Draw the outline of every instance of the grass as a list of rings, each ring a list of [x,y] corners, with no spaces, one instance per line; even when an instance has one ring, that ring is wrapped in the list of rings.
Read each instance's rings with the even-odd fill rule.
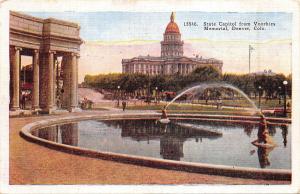
[[[199,104],[177,103],[173,103],[169,106],[168,107],[168,113],[172,113],[193,114],[201,114],[222,115],[255,115],[255,113],[251,111],[237,109],[231,108],[222,107],[222,109],[217,109],[215,105],[216,104],[212,104],[215,106],[203,106],[204,103],[205,105],[205,101],[200,101]],[[167,103],[161,103],[159,104],[153,104],[147,105],[149,104],[137,105],[130,105],[126,108],[129,110],[155,110],[159,113],[162,109],[166,104]],[[226,101],[223,101],[223,105],[238,107],[251,107],[247,101],[245,100],[240,100],[232,101],[234,100],[228,101],[230,100]],[[267,108],[271,108],[278,107],[278,100],[267,100],[269,101],[262,100],[261,103],[261,107],[265,109]],[[266,115],[269,116],[275,116],[273,115]],[[290,117],[290,113],[288,116]]]
[[[180,104],[176,103],[169,106],[168,107],[168,113],[180,113],[187,114],[191,113],[198,114],[224,114],[229,115],[227,114],[234,115],[252,115],[249,111],[233,109],[224,108],[220,109],[216,109],[216,107],[210,107],[202,106],[198,104]],[[159,112],[161,111],[165,104],[166,103],[162,104],[158,104],[142,105],[132,105],[127,107],[128,110],[156,110]]]
[[[222,100],[222,105],[226,106],[243,107],[252,107],[250,103],[245,99],[239,99],[235,100]],[[282,99],[280,105],[278,99],[270,99],[272,100],[261,99],[261,104],[260,102],[261,108],[265,109],[279,107],[283,107],[283,101]],[[256,99],[251,99],[255,104],[258,108],[259,104],[259,100],[258,98]],[[205,100],[200,100],[198,101],[193,101],[193,103],[206,104]],[[208,101],[208,104],[213,105],[217,104],[215,103],[217,102],[210,100],[212,101]]]

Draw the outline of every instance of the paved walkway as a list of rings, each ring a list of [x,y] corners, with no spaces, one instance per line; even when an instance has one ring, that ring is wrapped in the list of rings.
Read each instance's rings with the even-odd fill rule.
[[[19,133],[21,128],[26,124],[31,122],[49,118],[61,117],[62,115],[48,116],[13,118],[10,119],[10,134],[9,138],[10,144],[10,175],[9,180],[10,184],[290,184],[290,181],[271,181],[250,179],[234,178],[183,172],[171,170],[158,169],[133,165],[74,155],[47,148],[34,143],[29,142],[20,137]],[[90,114],[88,112],[74,113],[68,115]],[[99,111],[99,114],[104,114],[109,111]]]

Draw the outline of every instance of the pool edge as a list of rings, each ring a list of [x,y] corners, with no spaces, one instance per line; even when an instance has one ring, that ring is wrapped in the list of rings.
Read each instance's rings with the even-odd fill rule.
[[[31,131],[35,129],[51,125],[94,119],[129,118],[133,116],[140,118],[147,118],[151,117],[158,118],[160,114],[155,113],[137,114],[128,114],[126,115],[118,113],[103,115],[98,115],[96,114],[92,115],[70,116],[66,116],[61,118],[49,119],[33,122],[23,126],[20,132],[20,135],[27,140],[47,147],[53,149],[64,152],[83,156],[108,160],[130,164],[138,165],[157,168],[190,172],[197,173],[243,178],[274,180],[291,180],[292,175],[291,170],[273,169],[263,169],[231,166],[200,163],[196,163],[152,158],[148,157],[138,156],[108,152],[101,152],[58,143],[42,139],[32,135]]]

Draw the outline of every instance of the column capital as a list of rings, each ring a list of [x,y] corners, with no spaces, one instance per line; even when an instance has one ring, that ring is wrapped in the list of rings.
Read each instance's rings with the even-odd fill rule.
[[[16,51],[22,51],[22,47],[19,47],[15,46],[14,49]]]
[[[50,50],[46,51],[46,53],[51,54],[56,54],[56,51],[55,51]]]
[[[36,54],[37,54],[41,51],[39,49],[35,49],[32,51]]]
[[[80,54],[79,53],[75,53],[74,52],[70,53],[71,56],[74,57],[72,56],[79,57],[80,57]]]

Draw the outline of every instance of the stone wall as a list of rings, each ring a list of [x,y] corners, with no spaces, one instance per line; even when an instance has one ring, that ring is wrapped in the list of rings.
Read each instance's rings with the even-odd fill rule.
[[[13,29],[22,31],[35,34],[42,35],[43,31],[43,19],[41,19],[29,16],[15,12],[10,12],[10,28]]]
[[[15,46],[37,49],[46,51],[51,50],[66,52],[74,52],[79,53],[80,48],[79,48],[82,41],[79,36],[80,26],[76,23],[59,20],[53,18],[43,19],[34,17],[17,12],[10,11],[10,45]]]

